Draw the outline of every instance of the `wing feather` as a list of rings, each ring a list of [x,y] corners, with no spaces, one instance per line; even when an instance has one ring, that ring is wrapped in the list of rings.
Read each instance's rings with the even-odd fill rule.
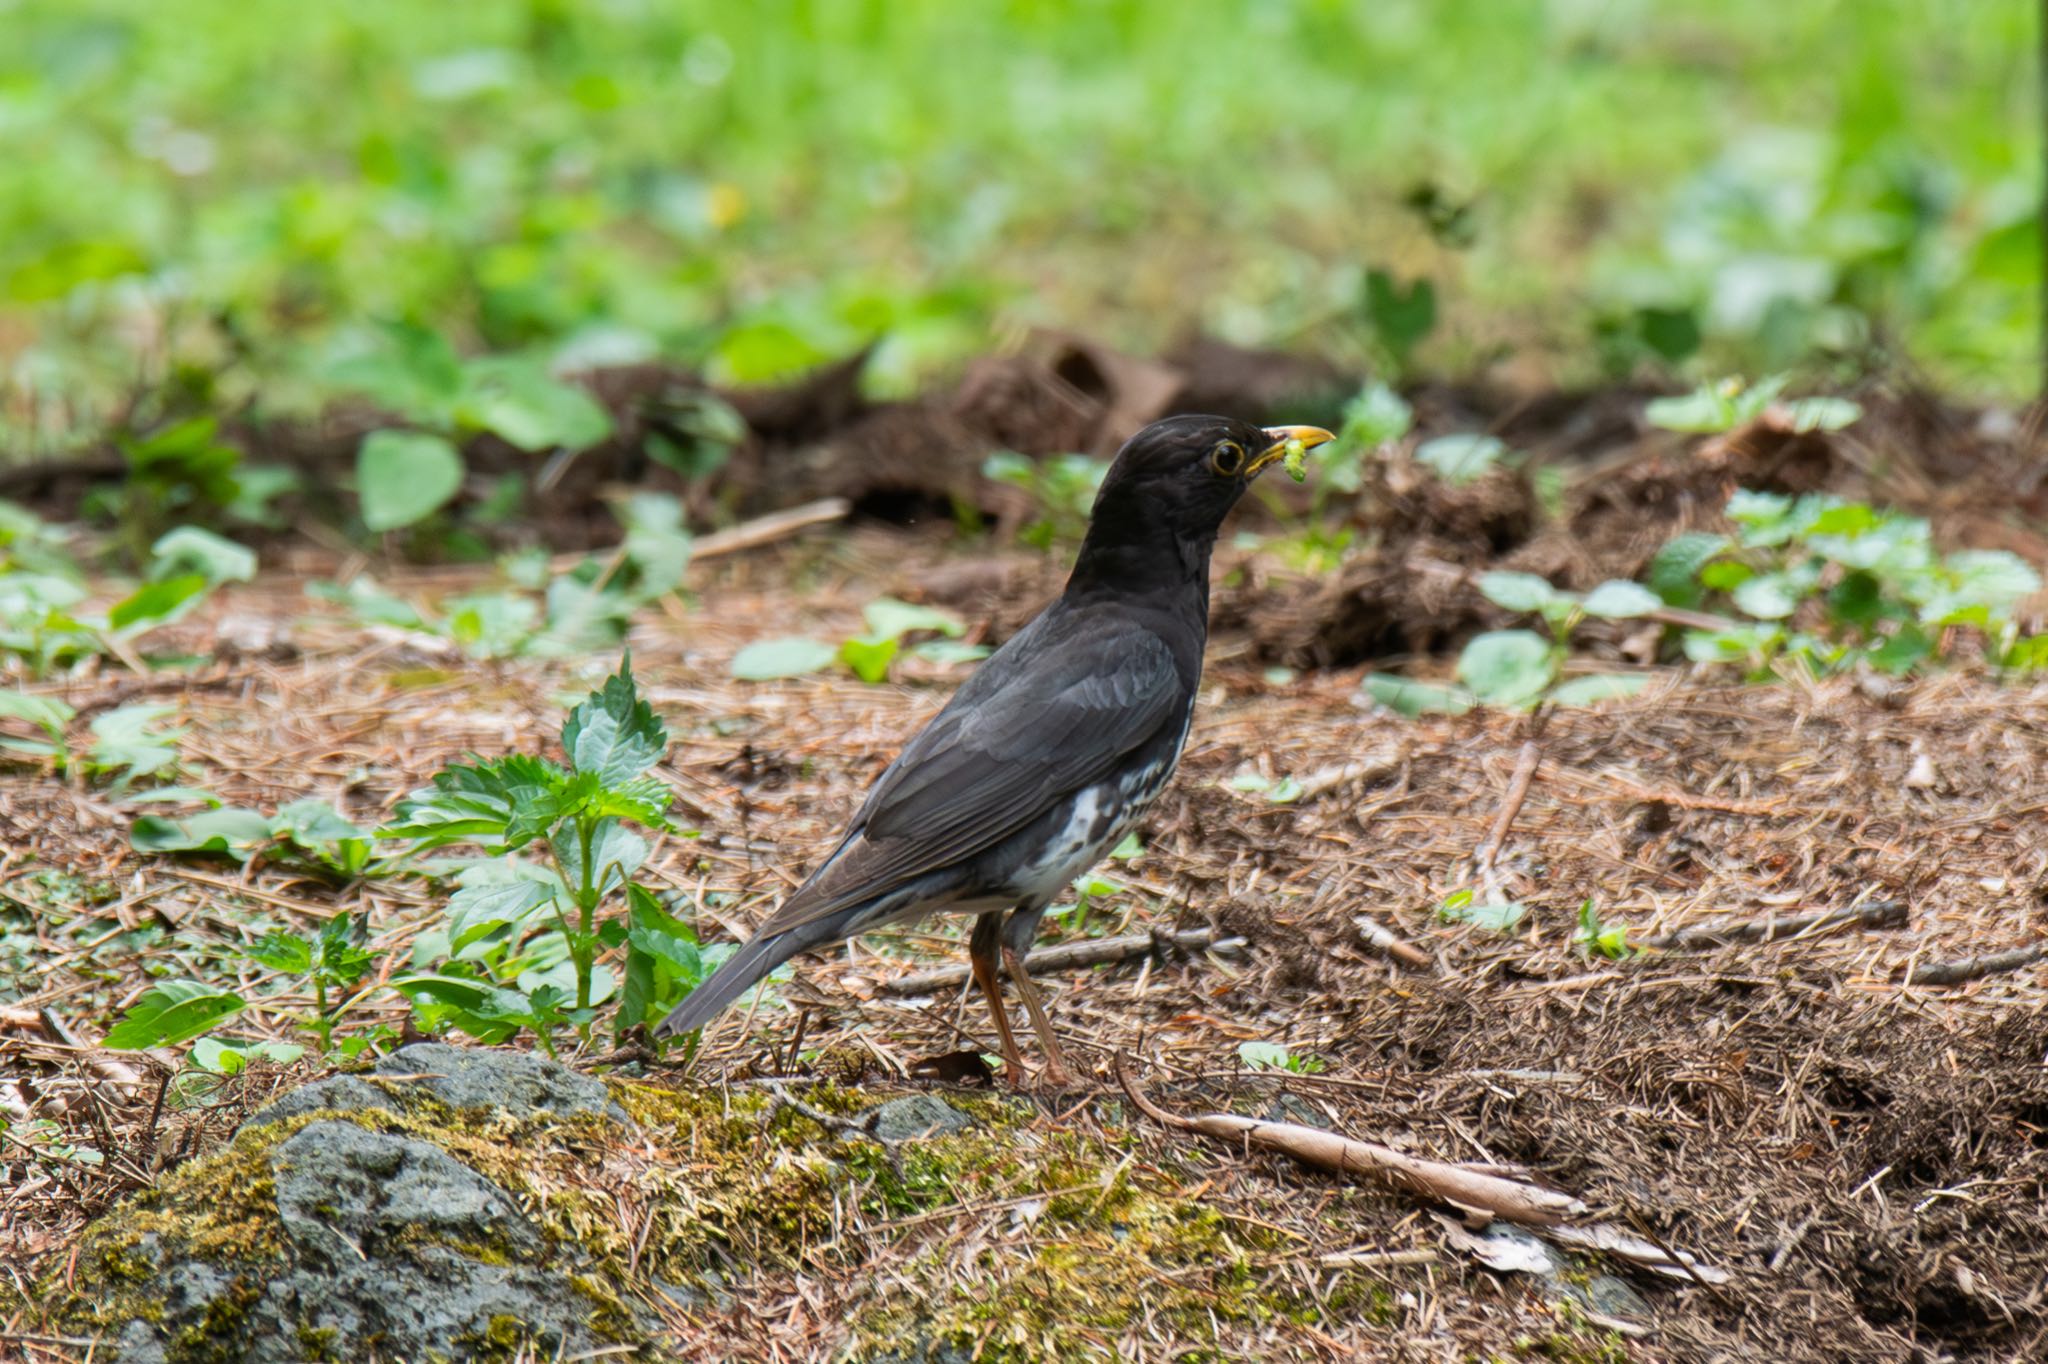
[[[880,777],[839,848],[759,929],[759,934],[786,933],[897,889],[914,879],[982,854],[1023,829],[1069,794],[1107,778],[1124,756],[1179,720],[1191,688],[1165,642],[1150,630],[1110,616],[1076,614],[1037,622],[985,663]]]

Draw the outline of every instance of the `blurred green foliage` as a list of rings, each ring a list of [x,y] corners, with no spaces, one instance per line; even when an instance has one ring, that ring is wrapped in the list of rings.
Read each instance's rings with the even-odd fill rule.
[[[1059,0],[970,5],[924,0],[713,4],[706,0],[470,0],[460,5],[200,0],[13,0],[0,47],[0,125],[14,154],[0,159],[0,457],[18,458],[200,412],[302,413],[363,385],[401,323],[450,338],[458,349],[562,367],[660,356],[704,365],[718,381],[768,380],[880,338],[869,382],[899,392],[1020,322],[1065,323],[1141,348],[1198,323],[1236,341],[1318,345],[1346,358],[1455,369],[1513,354],[1562,379],[1678,362],[1755,372],[1890,345],[1962,390],[2019,391],[2034,380],[2039,139],[2032,101],[2035,6],[2024,0],[1874,0],[1858,5],[1559,0],[1528,4]],[[522,369],[422,390],[410,419],[458,429],[589,425]]]

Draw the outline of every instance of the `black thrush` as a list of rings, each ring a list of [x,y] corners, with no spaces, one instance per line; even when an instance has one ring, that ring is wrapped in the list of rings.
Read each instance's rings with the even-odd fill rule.
[[[1333,439],[1329,432],[1308,426],[1261,427],[1223,417],[1188,415],[1157,421],[1126,442],[1104,478],[1077,561],[1062,596],[984,662],[879,777],[837,848],[737,952],[660,1023],[658,1037],[698,1029],[783,962],[800,952],[940,911],[976,914],[969,951],[974,977],[988,1000],[1012,1084],[1020,1083],[1024,1066],[1000,996],[998,957],[1006,965],[1044,1050],[1048,1083],[1071,1083],[1059,1045],[1023,963],[1045,909],[1125,835],[1168,782],[1189,730],[1206,641],[1211,553],[1221,524],[1252,479],[1297,442],[1304,448]]]

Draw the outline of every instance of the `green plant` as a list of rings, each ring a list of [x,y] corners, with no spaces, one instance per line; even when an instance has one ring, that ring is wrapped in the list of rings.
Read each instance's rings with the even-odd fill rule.
[[[152,541],[180,522],[227,520],[249,525],[272,526],[279,522],[270,502],[299,486],[296,473],[278,466],[246,466],[241,449],[221,438],[217,417],[204,413],[160,428],[144,436],[124,435],[115,440],[128,469],[117,483],[96,485],[82,502],[87,516],[112,525],[131,562],[145,561]]]
[[[868,632],[842,641],[838,646],[806,637],[782,637],[756,642],[741,649],[731,664],[732,675],[739,680],[758,681],[808,675],[838,662],[863,681],[873,684],[885,682],[908,637],[917,634],[934,636],[914,645],[911,652],[942,665],[976,660],[988,654],[986,647],[959,642],[966,626],[958,617],[942,609],[906,603],[892,598],[878,598],[863,607]]]
[[[374,965],[377,956],[355,940],[361,921],[342,911],[325,920],[318,932],[310,936],[273,931],[243,950],[244,955],[273,970],[301,979],[314,993],[314,1012],[300,1020],[300,1025],[316,1037],[322,1055],[333,1049],[333,1031],[348,1008],[365,996],[363,990],[351,994]],[[270,1060],[289,1059],[272,1054]]]
[[[188,731],[166,721],[178,712],[175,706],[137,703],[105,711],[88,722],[88,739],[83,749],[74,749],[69,740],[69,729],[76,715],[74,708],[58,698],[13,691],[0,693],[0,717],[24,720],[39,727],[47,737],[35,740],[0,738],[0,749],[46,760],[59,775],[75,773],[94,779],[110,779],[110,792],[117,796],[127,793],[136,781],[166,773],[178,764],[177,741]]]
[[[1398,370],[1407,368],[1414,348],[1437,326],[1437,302],[1434,284],[1426,277],[1413,279],[1404,288],[1387,270],[1373,269],[1368,272],[1365,281],[1363,310],[1374,338],[1392,366]]]
[[[1784,428],[1797,432],[1842,430],[1861,418],[1861,407],[1851,400],[1835,397],[1813,397],[1777,403],[1791,376],[1780,374],[1749,384],[1737,377],[1702,385],[1686,395],[1652,400],[1645,411],[1651,424],[1673,431],[1692,433],[1724,433],[1752,423],[1777,406]]]
[[[1582,901],[1578,911],[1578,921],[1573,938],[1574,944],[1587,954],[1623,961],[1639,951],[1628,944],[1628,931],[1626,925],[1605,923],[1598,912],[1596,902],[1590,897]]]
[[[1320,1073],[1328,1067],[1325,1059],[1313,1053],[1298,1053],[1281,1044],[1258,1041],[1247,1041],[1239,1044],[1238,1050],[1239,1060],[1250,1070],[1282,1070],[1293,1074],[1308,1075]]]
[[[1518,902],[1493,900],[1481,901],[1473,890],[1462,889],[1447,896],[1439,906],[1438,917],[1447,922],[1463,923],[1502,934],[1511,933],[1527,914],[1527,908]]]
[[[1866,663],[1884,672],[1903,673],[1949,659],[1958,638],[1969,634],[1981,639],[1987,660],[1999,670],[2033,670],[2048,660],[2039,636],[2023,636],[2013,611],[2042,586],[2039,572],[2010,552],[1981,550],[1935,551],[1927,521],[1821,493],[1799,497],[1741,491],[1731,496],[1725,512],[1737,529],[1732,536],[1693,533],[1677,537],[1654,556],[1646,577],[1665,602],[1690,610],[1723,603],[1737,614],[1721,628],[1688,630],[1682,647],[1696,662],[1737,664],[1760,676],[1784,657],[1822,674]]]
[[[540,359],[506,355],[463,360],[443,336],[418,326],[399,323],[385,328],[380,342],[332,363],[325,378],[336,387],[364,394],[408,422],[412,429],[388,428],[369,432],[357,452],[356,485],[364,527],[376,533],[413,525],[443,507],[461,490],[467,470],[455,440],[486,432],[525,452],[577,451],[604,441],[613,431],[609,414],[584,390],[554,377]]]
[[[471,843],[495,858],[533,846],[545,850],[544,864],[516,861],[468,878],[449,901],[444,963],[394,980],[426,1018],[495,1042],[525,1027],[550,1051],[554,1029],[570,1023],[588,1039],[598,1006],[613,996],[618,982],[596,959],[607,950],[625,948],[625,986],[615,1020],[619,1033],[643,1024],[680,998],[704,954],[634,879],[650,848],[633,826],[670,831],[668,787],[650,772],[668,748],[666,728],[637,691],[627,656],[616,673],[569,713],[561,734],[566,767],[527,754],[451,766],[399,804],[396,823],[379,831],[379,838],[408,840],[412,852]],[[602,917],[612,905],[624,905],[623,916]]]
[[[1019,531],[1020,540],[1047,551],[1057,544],[1077,544],[1085,533],[1090,511],[1109,464],[1077,453],[1037,459],[1003,451],[988,457],[981,470],[986,478],[1021,488],[1029,494],[1038,516]]]
[[[179,853],[221,856],[243,864],[262,861],[286,863],[346,881],[360,877],[390,874],[397,869],[389,859],[375,859],[372,837],[317,797],[288,802],[270,817],[247,808],[219,806],[188,816],[144,815],[131,825],[130,842],[136,851],[157,854]]]
[[[1543,701],[1559,705],[1582,705],[1635,694],[1648,682],[1646,676],[1623,674],[1598,674],[1563,678],[1571,634],[1585,615],[1616,619],[1640,618],[1662,609],[1664,603],[1650,590],[1629,581],[1611,580],[1582,595],[1559,589],[1534,574],[1493,572],[1482,575],[1478,585],[1485,597],[1507,610],[1537,614],[1550,632],[1549,640],[1530,630],[1485,631],[1468,642],[1457,664],[1458,687],[1429,684],[1385,674],[1369,674],[1364,683],[1372,699],[1403,714],[1460,713],[1481,704],[1525,709]]]
[[[1346,405],[1336,439],[1313,452],[1318,465],[1309,486],[1310,509],[1301,531],[1289,540],[1303,569],[1316,573],[1332,567],[1354,537],[1349,524],[1331,525],[1328,512],[1336,498],[1354,498],[1363,489],[1368,462],[1411,430],[1413,417],[1410,405],[1385,383],[1374,381],[1365,385]],[[1278,494],[1258,484],[1262,501],[1277,511],[1281,506]]]
[[[506,586],[454,595],[432,606],[387,593],[370,575],[357,576],[344,585],[316,581],[305,588],[310,596],[342,607],[361,621],[415,631],[448,641],[472,658],[550,657],[580,654],[618,646],[636,612],[679,589],[691,554],[693,540],[682,524],[682,506],[674,497],[637,491],[613,505],[625,531],[618,547],[608,555],[590,555],[565,572],[557,572],[546,553],[507,557],[499,564]]]
[[[185,978],[158,982],[127,1010],[102,1043],[113,1050],[141,1050],[193,1042],[188,1058],[199,1069],[217,1074],[234,1074],[255,1058],[286,1065],[303,1054],[304,1047],[293,1043],[216,1037],[213,1029],[255,1006],[239,990]],[[286,1010],[283,1017],[314,1037],[322,1057],[334,1052],[352,1056],[373,1039],[367,1034],[337,1042],[333,1034],[343,1015],[370,992],[358,988],[376,961],[375,954],[356,942],[362,921],[342,911],[328,918],[312,936],[272,930],[239,951],[240,955],[287,977],[283,995],[310,989],[314,1004],[310,1015]]]

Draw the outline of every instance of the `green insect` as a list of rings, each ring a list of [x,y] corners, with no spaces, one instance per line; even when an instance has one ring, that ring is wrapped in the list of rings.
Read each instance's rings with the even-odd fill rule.
[[[1305,481],[1306,476],[1305,463],[1306,447],[1303,441],[1297,438],[1287,441],[1284,449],[1283,458],[1284,467],[1291,478],[1298,483]]]

